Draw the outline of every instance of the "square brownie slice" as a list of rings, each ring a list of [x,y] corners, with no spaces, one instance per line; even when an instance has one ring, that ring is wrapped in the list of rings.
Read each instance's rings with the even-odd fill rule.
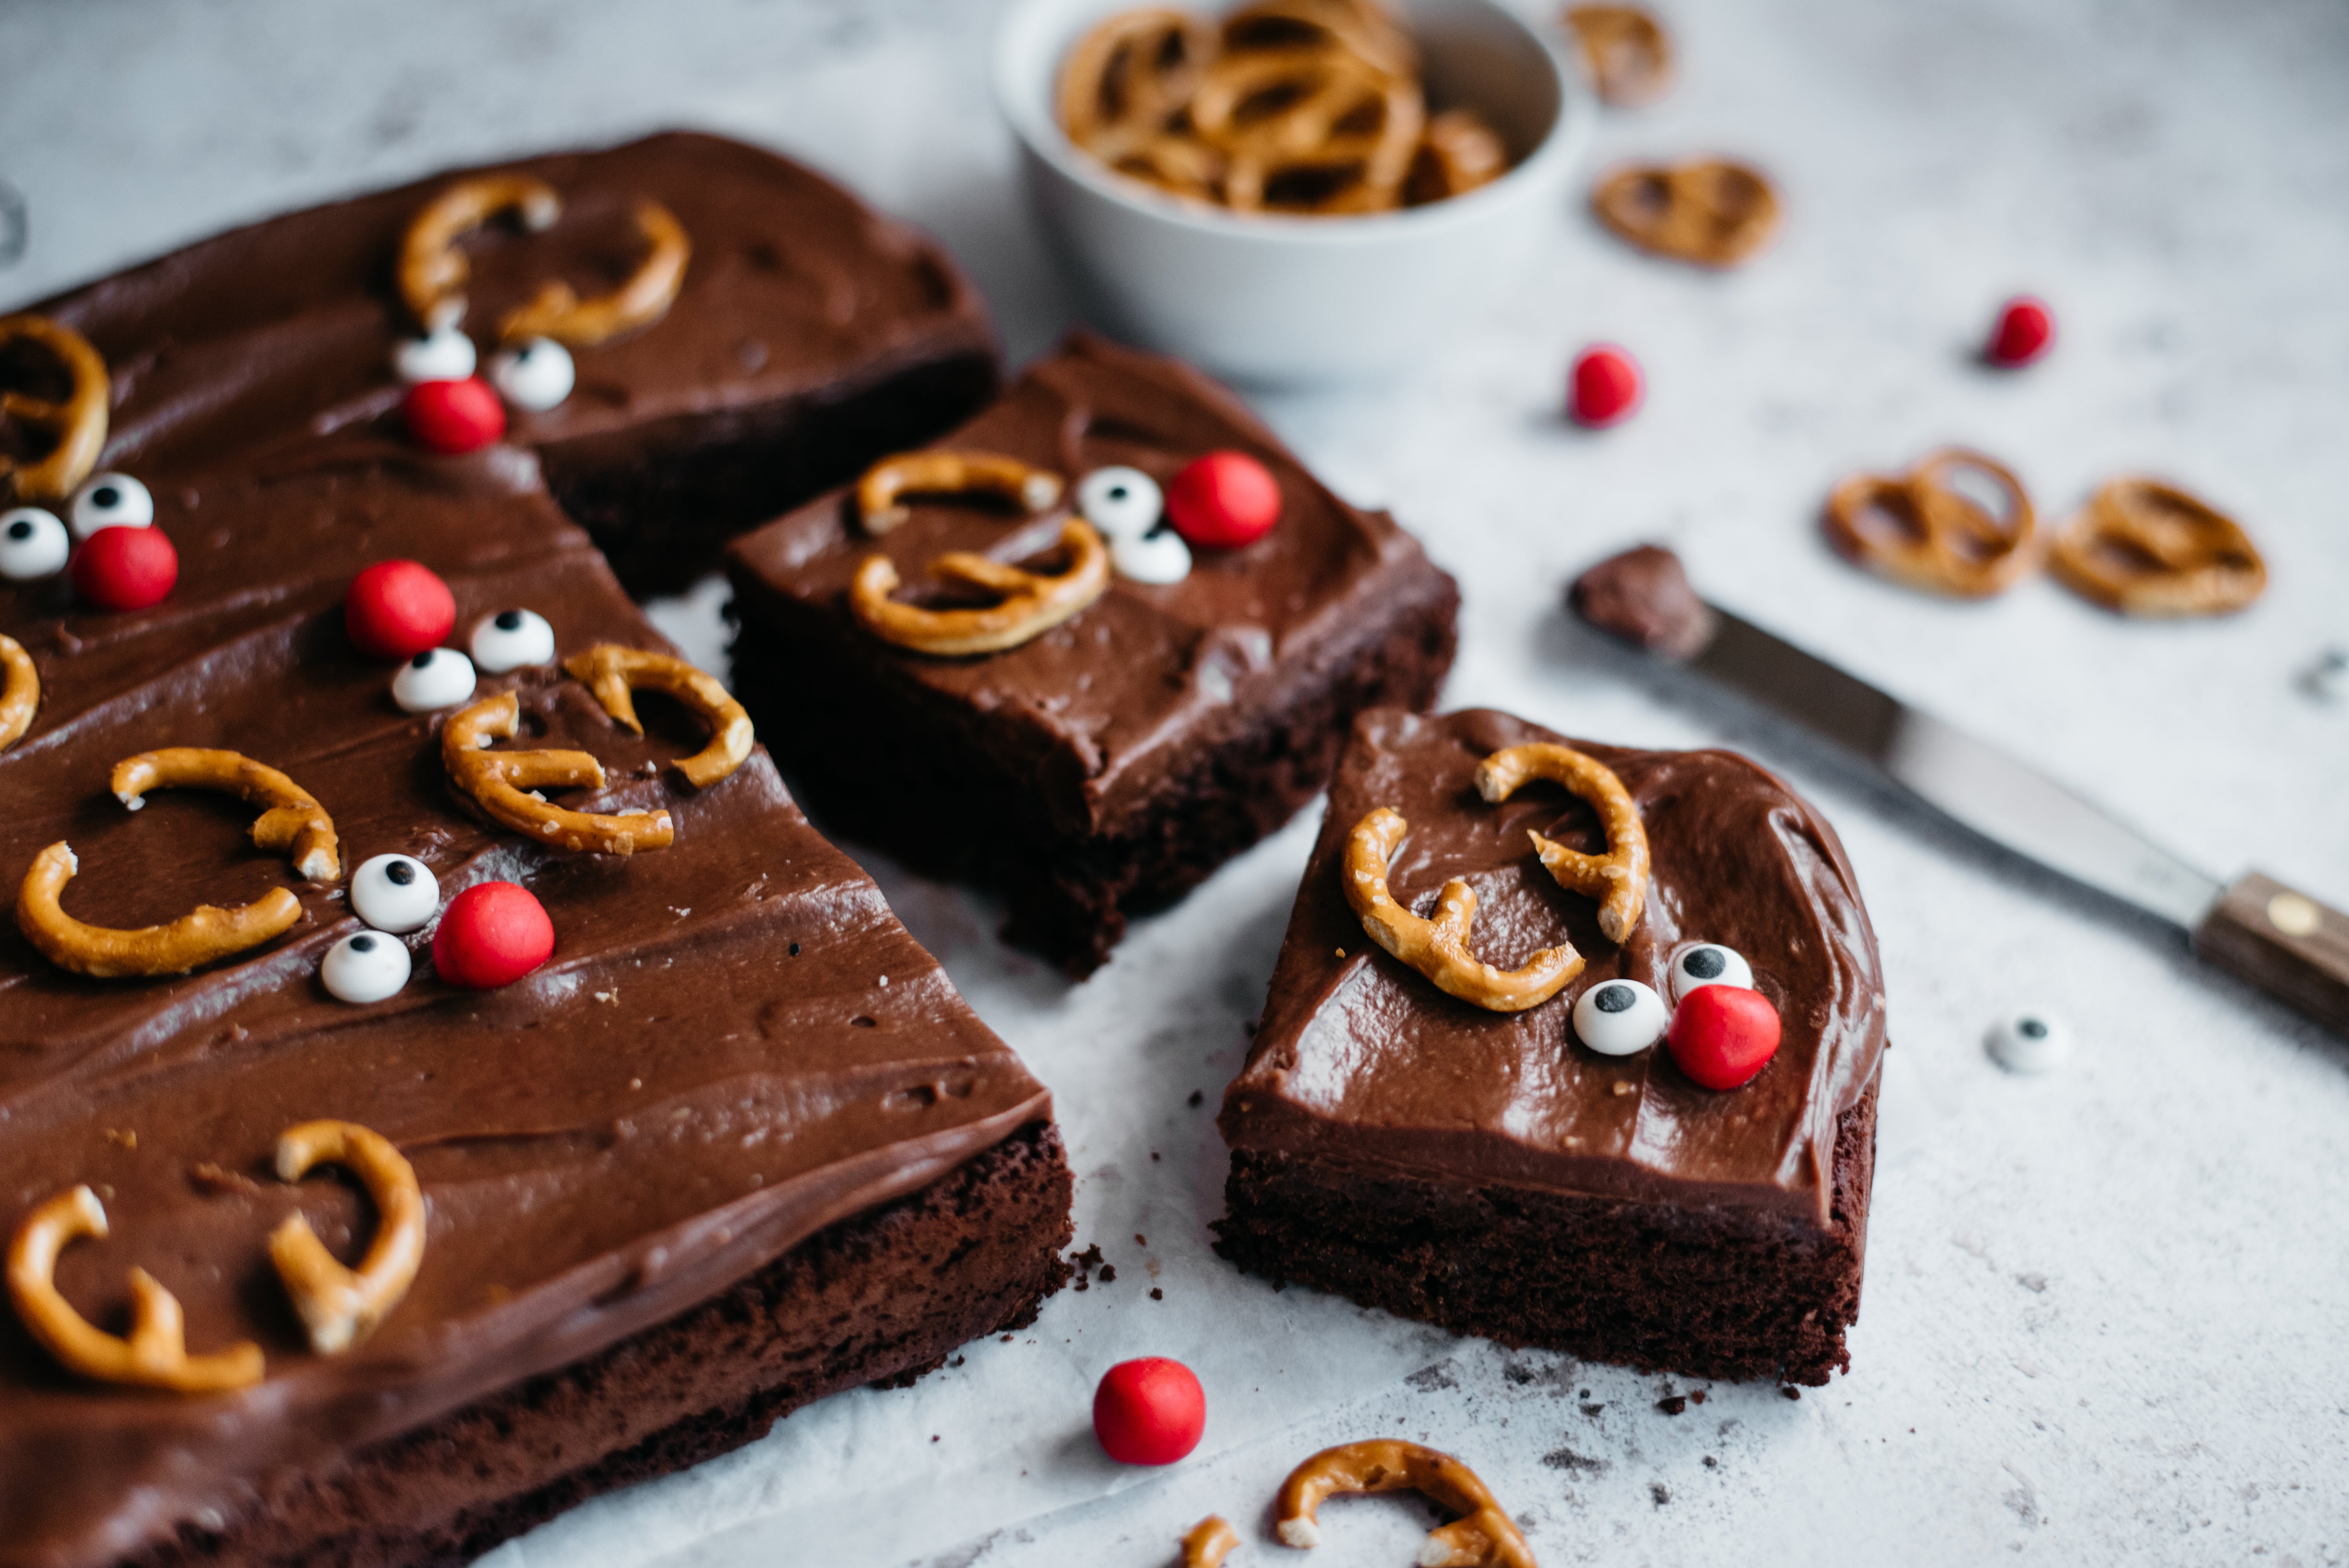
[[[1427,717],[1385,709],[1361,717],[1337,777],[1245,1069],[1226,1090],[1218,1123],[1233,1152],[1219,1250],[1245,1269],[1502,1342],[1684,1375],[1820,1384],[1849,1363],[1843,1333],[1858,1314],[1885,1016],[1875,941],[1834,829],[1770,772],[1725,751],[1645,752],[1572,741],[1497,711]],[[1743,1087],[1716,1092],[1687,1077],[1662,1042],[1627,1057],[1594,1053],[1570,1024],[1578,997],[1621,979],[1669,995],[1670,968],[1699,943],[1733,948],[1783,1022],[1777,1053]],[[1346,846],[1357,822],[1384,806],[1408,821],[1388,880],[1395,902],[1426,915],[1448,879],[1464,878],[1477,896],[1469,946],[1476,958],[1506,971],[1568,940],[1588,962],[1561,992],[1523,1012],[1489,1012],[1446,994],[1370,940],[1340,882]],[[1479,761],[1501,748],[1541,741],[1573,746],[1614,771],[1638,808],[1653,860],[1643,914],[1620,944],[1600,934],[1594,900],[1562,888],[1533,854],[1528,830],[1594,855],[1607,847],[1589,805],[1538,781],[1489,805],[1473,782]]]
[[[1085,975],[1105,960],[1133,913],[1168,904],[1285,820],[1323,787],[1355,713],[1382,704],[1419,708],[1433,701],[1454,654],[1457,587],[1388,516],[1350,507],[1316,480],[1232,395],[1187,366],[1081,333],[1026,371],[996,404],[937,447],[1005,454],[1075,483],[1105,465],[1140,469],[1162,487],[1203,453],[1235,449],[1261,461],[1278,482],[1283,510],[1271,531],[1239,550],[1198,550],[1184,579],[1163,586],[1116,577],[1100,599],[1051,630],[1008,651],[957,658],[926,655],[881,641],[851,614],[849,585],[861,562],[881,551],[912,583],[943,551],[968,549],[1009,562],[1045,549],[1059,526],[1056,511],[1018,527],[964,500],[913,497],[909,520],[875,538],[843,490],[739,540],[728,554],[739,622],[735,684],[795,786],[828,827],[926,867],[999,889],[1009,905],[1006,936]]]

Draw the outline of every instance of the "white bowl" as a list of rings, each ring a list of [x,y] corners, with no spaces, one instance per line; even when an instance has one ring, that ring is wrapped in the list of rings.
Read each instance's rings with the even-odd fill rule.
[[[995,67],[999,102],[1021,144],[1024,179],[1050,237],[1090,294],[1092,312],[1112,333],[1187,359],[1227,378],[1261,384],[1313,383],[1392,374],[1426,356],[1500,296],[1561,220],[1566,186],[1588,142],[1597,110],[1585,83],[1544,36],[1495,0],[1392,0],[1420,46],[1432,108],[1474,107],[1498,129],[1516,161],[1505,177],[1464,196],[1390,213],[1328,218],[1233,213],[1182,201],[1116,175],[1071,144],[1056,121],[1053,95],[1062,58],[1093,24],[1134,0],[1019,0],[999,31]],[[1189,0],[1204,13],[1226,9],[1230,0]]]

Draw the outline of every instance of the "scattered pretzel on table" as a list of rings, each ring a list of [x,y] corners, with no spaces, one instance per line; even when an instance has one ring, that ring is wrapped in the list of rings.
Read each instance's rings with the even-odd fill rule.
[[[104,1208],[88,1185],[76,1185],[39,1204],[17,1228],[5,1255],[7,1284],[17,1315],[28,1331],[68,1370],[96,1380],[196,1395],[228,1390],[256,1384],[264,1376],[264,1359],[260,1347],[248,1340],[218,1353],[192,1356],[186,1351],[182,1308],[171,1293],[140,1267],[129,1271],[133,1309],[128,1338],[104,1332],[84,1320],[55,1286],[56,1260],[67,1243],[85,1236],[103,1241],[110,1233]]]
[[[279,1180],[293,1184],[320,1163],[338,1163],[358,1175],[377,1210],[378,1229],[357,1269],[347,1268],[333,1257],[298,1212],[285,1219],[269,1237],[269,1254],[319,1355],[340,1354],[368,1336],[404,1296],[420,1267],[426,1236],[423,1196],[410,1164],[387,1139],[365,1127],[349,1121],[321,1119],[296,1125],[281,1134],[274,1155]]]
[[[1467,947],[1477,898],[1464,879],[1450,878],[1439,892],[1435,920],[1422,919],[1393,899],[1387,884],[1387,866],[1407,830],[1407,820],[1391,808],[1380,807],[1357,822],[1348,840],[1342,863],[1343,891],[1368,934],[1382,948],[1455,997],[1494,1012],[1525,1011],[1551,998],[1583,969],[1585,961],[1570,943],[1541,950],[1516,971],[1504,972],[1476,959]]]
[[[46,431],[57,443],[38,460],[21,462],[0,452],[0,476],[24,501],[57,500],[69,496],[97,465],[109,428],[110,378],[103,358],[78,331],[38,315],[0,316],[0,346],[17,339],[39,343],[59,362],[70,379],[70,391],[62,400],[51,400],[21,391],[0,389],[0,417]]]
[[[1009,502],[1031,516],[1042,515],[1060,502],[1066,485],[1060,475],[1005,454],[977,450],[939,449],[900,454],[874,462],[862,477],[856,490],[858,517],[868,533],[878,537],[909,521],[911,510],[902,499],[911,494],[991,494]]]
[[[2081,595],[2121,614],[2142,616],[2179,616],[2228,614],[2246,607],[2260,596],[2266,583],[2266,566],[2253,542],[2235,520],[2175,486],[2148,479],[2124,476],[2100,486],[2078,516],[2051,544],[2050,565],[2057,578]]]
[[[750,754],[754,727],[745,710],[716,678],[676,656],[607,643],[565,661],[564,670],[587,686],[611,718],[639,737],[644,733],[633,702],[633,689],[647,687],[663,691],[693,707],[711,727],[710,739],[701,751],[669,765],[697,789],[707,789],[733,773]]]
[[[4,634],[0,635],[0,752],[14,745],[27,731],[37,711],[41,689],[36,665],[20,643]]]
[[[536,749],[502,752],[486,749],[497,739],[512,739],[519,726],[519,701],[511,690],[477,702],[447,720],[441,737],[443,763],[453,788],[474,801],[492,820],[540,843],[574,851],[626,854],[668,847],[674,841],[674,824],[667,810],[618,814],[584,812],[555,806],[533,792],[547,788],[603,788],[606,778],[602,765],[586,752],[566,749]]]
[[[546,181],[517,172],[469,177],[446,188],[411,219],[401,246],[398,273],[401,298],[428,334],[454,329],[466,315],[470,265],[460,242],[467,232],[510,211],[533,232],[545,232],[561,214],[561,199]],[[582,302],[569,285],[559,281],[544,284],[534,298],[507,314],[498,325],[501,341],[545,336],[578,346],[589,346],[661,320],[678,294],[690,255],[690,242],[681,224],[659,203],[641,200],[634,210],[636,228],[650,248],[631,276],[609,293]]]
[[[1414,1490],[1462,1517],[1431,1532],[1416,1560],[1426,1568],[1536,1568],[1536,1559],[1516,1526],[1480,1479],[1455,1457],[1401,1439],[1371,1439],[1326,1449],[1298,1466],[1282,1484],[1276,1504],[1276,1529],[1281,1540],[1293,1548],[1310,1548],[1319,1543],[1318,1508],[1332,1494]]]
[[[1622,239],[1653,253],[1714,268],[1731,268],[1753,257],[1775,233],[1781,217],[1777,195],[1765,175],[1747,165],[1729,160],[1709,159],[1671,165],[1629,164],[1607,175],[1595,189],[1591,199],[1598,216]]]
[[[2027,493],[2013,470],[1983,454],[1959,447],[1932,450],[1902,475],[1854,474],[1838,482],[1827,499],[1822,521],[1829,542],[1847,560],[1909,587],[1962,597],[1982,598],[2002,593],[2035,567],[2038,558],[2035,514]],[[1996,491],[2004,504],[1998,514],[1951,483],[1956,475],[1973,474]],[[1869,520],[1889,519],[1891,531]]]
[[[1609,845],[1606,854],[1591,855],[1571,851],[1537,832],[1527,832],[1542,863],[1562,887],[1599,900],[1599,922],[1602,934],[1617,944],[1626,942],[1640,919],[1650,872],[1650,851],[1638,808],[1616,773],[1585,754],[1555,743],[1530,743],[1498,750],[1480,762],[1474,780],[1485,801],[1499,805],[1532,779],[1545,779],[1559,784],[1591,805],[1598,814]]]
[[[1583,5],[1569,6],[1563,15],[1602,102],[1618,107],[1634,107],[1655,101],[1670,88],[1673,74],[1673,57],[1669,36],[1657,18],[1643,7],[1626,5]]]
[[[1220,1516],[1209,1515],[1192,1528],[1182,1539],[1182,1568],[1220,1568],[1225,1559],[1239,1543],[1239,1538],[1231,1524]]]

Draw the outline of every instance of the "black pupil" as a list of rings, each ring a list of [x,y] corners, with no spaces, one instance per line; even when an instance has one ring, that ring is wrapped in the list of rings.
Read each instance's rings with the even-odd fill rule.
[[[416,870],[410,863],[404,861],[394,861],[385,868],[385,874],[388,880],[397,884],[404,886],[413,882]]]
[[[375,940],[372,935],[361,934],[353,937],[350,942],[350,947],[354,952],[366,953],[374,951]]]
[[[2044,1037],[2047,1033],[2047,1027],[2041,1020],[2034,1018],[2024,1018],[2018,1023],[2018,1032],[2026,1037],[2035,1039]]]
[[[22,541],[31,538],[35,531],[33,523],[29,520],[20,519],[10,524],[8,533],[12,540]]]
[[[426,650],[416,655],[411,661],[412,667],[421,669],[429,667],[434,660],[434,650]]]
[[[1610,1014],[1624,1012],[1631,1008],[1635,1000],[1634,993],[1627,986],[1612,985],[1600,988],[1595,999],[1595,1005],[1599,1011]]]
[[[93,491],[91,499],[96,505],[101,508],[110,509],[118,505],[121,499],[120,492],[112,486],[104,486]]]
[[[1695,950],[1683,962],[1683,969],[1693,977],[1703,979],[1716,978],[1725,971],[1726,960],[1721,951],[1715,948],[1707,947]]]
[[[1121,485],[1112,488],[1107,492],[1108,498],[1112,500],[1121,501],[1127,498],[1128,492],[1127,488]]]
[[[495,624],[501,631],[512,632],[521,629],[523,623],[522,612],[512,610],[499,614],[495,619]]]

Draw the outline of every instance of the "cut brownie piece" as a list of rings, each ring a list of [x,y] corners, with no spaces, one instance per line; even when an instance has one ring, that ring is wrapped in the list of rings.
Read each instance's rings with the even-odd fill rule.
[[[1105,960],[1133,913],[1169,903],[1287,819],[1324,786],[1354,714],[1375,705],[1422,707],[1433,700],[1454,652],[1457,587],[1387,515],[1351,508],[1321,485],[1229,393],[1182,365],[1081,334],[1026,371],[998,404],[938,445],[1008,454],[1069,480],[1111,464],[1139,468],[1162,486],[1204,452],[1234,448],[1259,459],[1278,480],[1283,513],[1271,531],[1244,549],[1197,551],[1187,577],[1168,586],[1116,579],[1099,601],[1030,643],[989,655],[940,658],[881,642],[851,614],[847,590],[860,562],[885,551],[907,582],[921,582],[933,557],[957,548],[1016,560],[1050,542],[1053,517],[1015,530],[971,505],[916,497],[908,520],[876,540],[861,523],[849,491],[830,496],[737,542],[728,556],[740,628],[735,685],[794,784],[827,826],[924,866],[998,887],[1010,904],[1006,934],[1084,975]]]
[[[1612,769],[1640,810],[1653,863],[1642,917],[1620,945],[1600,934],[1594,901],[1561,888],[1533,853],[1528,830],[1589,854],[1606,848],[1592,808],[1545,783],[1488,805],[1472,782],[1479,761],[1499,748],[1563,738],[1491,710],[1428,717],[1385,710],[1363,716],[1331,787],[1329,812],[1294,910],[1248,1062],[1225,1096],[1219,1124],[1234,1155],[1218,1248],[1246,1269],[1506,1343],[1694,1376],[1821,1383],[1848,1362],[1843,1330],[1857,1317],[1885,1017],[1876,946],[1850,867],[1831,826],[1772,774],[1728,752],[1646,752],[1565,741]],[[1578,997],[1615,979],[1635,980],[1669,997],[1669,967],[1694,944],[1719,944],[1743,955],[1783,1024],[1778,1051],[1749,1083],[1723,1092],[1698,1086],[1661,1043],[1630,1056],[1600,1056],[1579,1042],[1569,1022]],[[1462,877],[1477,895],[1471,944],[1476,958],[1506,971],[1568,939],[1588,965],[1561,992],[1524,1012],[1488,1012],[1448,995],[1371,942],[1340,882],[1347,841],[1357,822],[1381,806],[1401,812],[1409,829],[1388,875],[1395,902],[1425,915],[1446,881]]]

